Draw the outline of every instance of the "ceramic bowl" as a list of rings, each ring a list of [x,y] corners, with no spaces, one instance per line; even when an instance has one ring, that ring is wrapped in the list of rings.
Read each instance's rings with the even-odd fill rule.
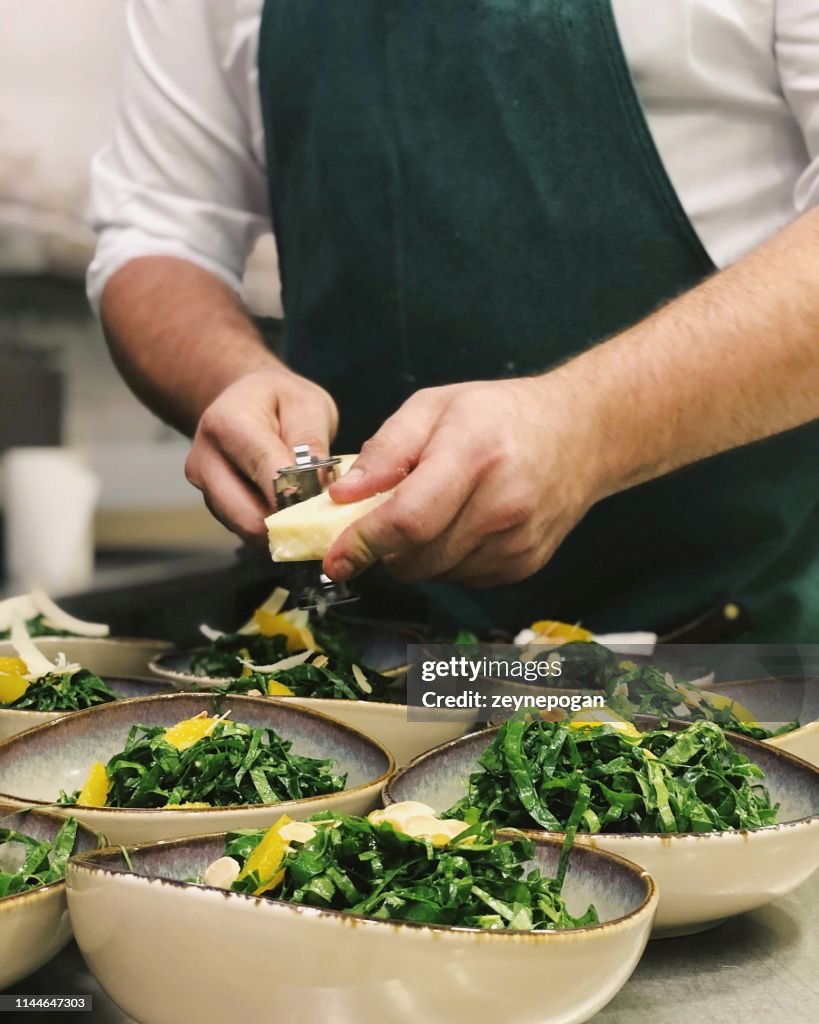
[[[44,712],[4,707],[0,707],[0,742],[26,730],[75,712],[58,711],[52,712]],[[122,699],[174,692],[173,687],[158,680],[124,679],[106,678],[105,680],[114,692]]]
[[[53,662],[62,651],[69,662],[79,664],[100,677],[125,678],[152,678],[150,663],[157,656],[172,649],[172,645],[166,641],[125,638],[96,638],[48,636],[34,637],[35,645]],[[8,641],[0,642],[0,656],[15,657],[17,652]]]
[[[775,745],[819,766],[819,679],[796,676],[784,676],[776,678],[758,679],[718,684],[712,687],[713,692],[736,700],[753,713],[757,721],[769,728],[775,728],[797,719],[802,723],[801,728],[764,742]]]
[[[272,728],[292,742],[294,754],[333,759],[337,773],[347,773],[347,788],[339,793],[268,805],[238,805],[230,807],[150,809],[129,808],[55,807],[62,814],[70,813],[114,843],[124,844],[268,825],[283,813],[300,819],[325,806],[349,813],[365,813],[375,805],[383,785],[395,766],[389,751],[364,734],[316,712],[265,698],[232,696],[219,701],[219,712],[231,711],[231,719],[257,727]],[[69,715],[0,743],[0,799],[20,806],[53,804],[61,790],[72,791],[81,787],[94,761],[106,762],[124,747],[129,729],[135,724],[166,727],[205,711],[213,714],[214,700],[208,695],[174,694],[120,701]]]
[[[630,976],[646,944],[658,899],[652,878],[624,860],[577,846],[572,852],[564,890],[570,910],[578,913],[594,902],[602,924],[572,931],[507,933],[379,921],[185,884],[223,853],[224,837],[211,836],[146,846],[129,851],[130,869],[120,849],[75,858],[68,869],[69,904],[78,944],[94,976],[125,1013],[150,1024],[222,1024],[233,1019],[295,1021],[306,1024],[467,1024],[495,1020],[516,1024],[572,1024],[588,1020],[617,993]],[[558,841],[538,841],[535,862],[545,874],[554,875],[560,851]]]
[[[407,675],[407,645],[420,643],[423,638],[417,627],[407,624],[393,624],[364,619],[344,618],[343,622],[352,640],[361,652],[361,663],[372,670],[391,677],[399,684]],[[215,677],[196,675],[191,670],[190,665],[192,656],[206,650],[205,645],[187,650],[159,652],[151,661],[150,670],[155,674],[168,680],[178,689],[189,689],[192,683],[203,689],[223,686],[231,677]]]
[[[642,866],[656,879],[661,895],[654,933],[657,937],[686,934],[714,926],[725,918],[755,909],[793,890],[819,866],[819,769],[776,748],[730,734],[736,748],[764,770],[772,800],[780,805],[778,824],[760,829],[674,835],[647,834],[577,835],[578,844],[617,854]],[[477,769],[480,755],[492,741],[497,729],[491,729],[457,740],[424,754],[399,771],[384,789],[384,803],[415,799],[443,812],[466,794],[468,776]],[[545,832],[532,830],[529,836],[543,836]]]
[[[67,943],[71,936],[71,928],[67,911],[64,881],[60,881],[0,899],[0,992],[32,973],[56,955]],[[22,812],[13,807],[0,803],[0,825],[5,828],[12,828],[42,840],[52,840],[63,823],[62,816],[40,810]],[[75,843],[74,852],[87,852],[95,849],[98,844],[96,834],[80,825]]]
[[[382,743],[393,755],[398,765],[403,765],[419,754],[440,744],[461,736],[473,729],[474,721],[447,720],[422,723],[408,721],[408,710],[406,704],[307,697],[276,698],[293,702],[328,715],[365,733]],[[420,635],[410,626],[392,626],[363,620],[351,621],[350,628],[364,654],[362,661],[374,669],[394,678],[397,698],[402,694],[401,683],[409,667],[405,664],[407,644],[419,643]],[[228,679],[198,676],[190,671],[190,660],[195,650],[166,652],[154,659],[151,666],[153,672],[181,691],[188,692],[194,687],[208,689],[224,686]]]

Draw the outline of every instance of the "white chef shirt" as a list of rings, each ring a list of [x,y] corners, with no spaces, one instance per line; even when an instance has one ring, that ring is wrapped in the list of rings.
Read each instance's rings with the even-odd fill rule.
[[[128,10],[130,45],[113,143],[95,158],[92,174],[92,220],[99,233],[98,251],[88,273],[89,297],[98,306],[106,282],[117,269],[135,257],[164,254],[185,258],[211,271],[238,291],[248,254],[269,223],[262,117],[258,90],[257,57],[262,0],[130,0]],[[658,151],[690,220],[717,267],[730,264],[819,201],[819,0],[612,0],[623,45]]]

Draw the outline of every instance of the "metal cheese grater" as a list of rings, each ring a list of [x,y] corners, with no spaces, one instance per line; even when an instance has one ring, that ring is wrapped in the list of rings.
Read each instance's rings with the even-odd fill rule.
[[[279,510],[319,495],[338,478],[339,458],[320,459],[310,454],[309,444],[294,446],[295,463],[291,466],[280,468],[274,486]],[[289,588],[298,607],[308,609],[317,608],[320,613],[329,606],[358,600],[346,584],[333,581],[322,570],[322,563],[318,561],[281,563],[288,578]]]

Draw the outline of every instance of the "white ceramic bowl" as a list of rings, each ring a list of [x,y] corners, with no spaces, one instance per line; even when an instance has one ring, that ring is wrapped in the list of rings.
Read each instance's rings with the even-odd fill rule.
[[[155,657],[173,648],[169,642],[151,639],[64,637],[56,636],[43,636],[33,638],[36,645],[52,662],[62,651],[69,662],[79,664],[100,677],[129,678],[152,678],[150,663]],[[0,657],[16,657],[16,651],[8,641],[1,641],[0,646]]]
[[[32,973],[56,955],[67,943],[71,936],[71,928],[67,910],[64,881],[59,881],[15,895],[0,898],[0,992]],[[21,812],[15,808],[0,804],[0,825],[5,828],[15,829],[42,840],[52,840],[63,823],[63,817],[40,810]],[[74,847],[76,852],[86,852],[96,849],[97,837],[89,830],[80,825]]]
[[[658,899],[651,877],[625,861],[578,847],[572,851],[564,892],[571,911],[581,912],[593,901],[603,924],[573,931],[504,933],[378,921],[185,884],[184,879],[200,876],[206,866],[224,852],[222,835],[146,846],[129,851],[131,871],[119,849],[73,859],[68,872],[69,904],[78,944],[93,974],[124,1012],[147,1024],[224,1024],[230,1020],[299,1022],[306,1024],[467,1024],[495,1020],[516,1024],[572,1024],[588,1020],[617,993],[630,976],[646,944]],[[537,865],[547,874],[554,875],[561,845],[549,840],[537,843]]]
[[[399,703],[304,697],[275,698],[293,702],[330,716],[375,738],[392,753],[398,765],[402,765],[426,750],[464,735],[474,727],[475,721],[462,721],[457,718],[424,722],[409,722],[407,705]],[[369,623],[367,632],[358,634],[368,639],[365,647],[370,656],[365,663],[395,680],[396,692],[400,694],[400,682],[406,674],[408,666],[402,663],[406,657],[406,643],[418,643],[419,637],[411,632],[411,628],[398,626],[392,628]],[[198,676],[190,671],[190,659],[194,651],[170,651],[158,655],[151,663],[152,671],[179,691],[190,692],[193,687],[203,690],[219,688],[230,681],[225,678]]]
[[[17,709],[0,706],[0,742],[24,731],[76,712],[59,711],[51,712],[43,712],[25,709]],[[158,680],[144,679],[118,679],[108,678],[104,680],[118,696],[125,699],[162,693],[174,692],[174,688]]]
[[[399,767],[425,751],[468,733],[475,725],[474,721],[463,721],[454,716],[450,719],[440,718],[430,722],[409,721],[407,704],[295,696],[274,698],[299,705],[332,717],[374,738],[390,751]],[[191,684],[202,686],[203,678],[187,674],[184,679],[176,675],[163,674],[180,692],[190,692]],[[226,680],[210,681],[222,685]]]
[[[219,701],[219,711],[231,711],[231,719],[258,727],[271,728],[293,743],[294,754],[333,759],[336,772],[347,774],[347,787],[339,793],[274,804],[202,808],[139,809],[131,808],[53,807],[62,814],[72,814],[97,832],[103,833],[112,843],[124,844],[269,825],[285,812],[295,819],[304,818],[323,806],[354,814],[366,813],[376,804],[384,783],[394,769],[393,757],[379,743],[343,724],[312,711],[266,698],[231,696]],[[0,751],[0,799],[18,806],[52,805],[61,790],[70,791],[80,788],[95,760],[106,762],[124,747],[129,729],[135,724],[169,726],[204,711],[213,714],[214,702],[209,695],[175,694],[119,701],[69,715],[3,742]]]
[[[617,854],[642,866],[656,879],[661,896],[654,934],[658,937],[686,934],[714,926],[725,918],[757,908],[791,891],[819,867],[819,771],[807,763],[773,747],[730,734],[733,745],[763,769],[773,802],[780,803],[779,824],[760,829],[688,834],[577,834],[578,844]],[[478,768],[478,759],[494,737],[497,729],[490,729],[450,743],[424,754],[396,773],[384,789],[384,803],[415,799],[443,812],[466,794],[468,776]],[[531,837],[546,835],[541,831],[526,832]]]

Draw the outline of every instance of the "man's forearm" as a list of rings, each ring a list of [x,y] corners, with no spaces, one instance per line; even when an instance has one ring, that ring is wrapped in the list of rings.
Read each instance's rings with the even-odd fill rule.
[[[551,390],[558,385],[576,396],[579,417],[593,425],[591,439],[604,494],[651,479],[686,464],[819,418],[819,211],[808,213],[738,264],[708,279],[700,286],[672,302],[635,327],[583,354],[543,378]]]
[[[111,277],[103,294],[101,313],[106,336],[115,363],[135,394],[161,418],[187,434],[192,434],[203,411],[230,385],[250,372],[278,368],[287,373],[282,363],[267,349],[234,292],[213,274],[183,260],[159,256],[132,260]]]

